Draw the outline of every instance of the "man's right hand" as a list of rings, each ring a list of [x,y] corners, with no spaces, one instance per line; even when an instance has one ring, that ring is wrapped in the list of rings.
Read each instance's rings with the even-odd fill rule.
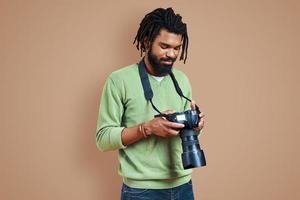
[[[181,128],[185,127],[184,126],[183,124],[171,122],[167,120],[163,117],[157,117],[145,123],[144,122],[143,126],[147,134],[147,135],[152,134],[154,134],[161,137],[170,137],[178,135]],[[176,112],[173,110],[168,110],[162,113],[166,114],[170,114]]]
[[[148,136],[152,134],[154,134],[161,137],[168,137],[175,136],[179,134],[180,129],[184,127],[184,125],[182,124],[171,122],[167,120],[163,117],[157,117],[155,118],[142,124],[142,125],[143,126],[139,125],[133,127],[125,128],[122,131],[121,138],[123,145],[127,146],[128,145],[132,144],[140,140],[145,138],[143,132],[141,132],[140,128],[141,126],[144,130],[146,135]],[[170,114],[176,112],[172,110],[169,110],[162,113],[166,114]]]

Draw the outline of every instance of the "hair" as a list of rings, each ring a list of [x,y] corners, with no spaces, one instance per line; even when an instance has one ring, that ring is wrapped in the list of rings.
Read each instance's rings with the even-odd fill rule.
[[[179,61],[180,60],[184,59],[184,63],[186,62],[188,50],[188,40],[187,25],[182,22],[182,18],[179,14],[175,14],[171,7],[166,9],[158,8],[147,14],[145,16],[141,22],[135,38],[133,44],[137,43],[136,46],[137,49],[140,50],[141,54],[146,51],[145,40],[146,38],[150,42],[150,46],[151,45],[162,28],[164,28],[169,32],[182,35],[183,44],[182,45],[182,50]]]

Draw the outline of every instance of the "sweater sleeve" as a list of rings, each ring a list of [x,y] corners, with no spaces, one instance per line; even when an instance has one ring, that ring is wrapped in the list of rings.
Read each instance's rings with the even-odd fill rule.
[[[122,144],[121,135],[122,131],[125,127],[121,127],[122,116],[124,109],[122,101],[121,92],[121,88],[118,88],[112,78],[108,77],[106,81],[103,89],[101,98],[99,111],[97,123],[96,142],[97,148],[102,151],[117,150],[115,149],[127,148]]]

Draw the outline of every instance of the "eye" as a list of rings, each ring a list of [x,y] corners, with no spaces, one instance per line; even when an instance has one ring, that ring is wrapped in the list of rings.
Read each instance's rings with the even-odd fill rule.
[[[162,50],[163,49],[167,49],[168,47],[165,45],[161,45]]]
[[[180,50],[181,46],[177,46],[176,48],[175,46],[175,50]]]

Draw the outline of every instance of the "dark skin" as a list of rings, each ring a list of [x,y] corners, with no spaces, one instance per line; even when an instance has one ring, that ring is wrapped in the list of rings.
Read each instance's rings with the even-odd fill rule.
[[[152,54],[156,55],[158,60],[162,59],[173,58],[176,60],[179,54],[182,43],[182,35],[168,32],[166,29],[161,29],[159,35],[155,39],[152,44]],[[164,117],[157,117],[153,119],[144,123],[143,124],[144,129],[149,135],[152,134],[156,135],[160,137],[173,137],[178,135],[180,129],[184,127],[184,125],[167,121]],[[125,146],[132,144],[144,138],[139,129],[139,125],[132,127],[123,129],[121,138],[122,142]],[[149,62],[148,55],[150,44],[146,39],[145,41],[145,46],[147,47],[147,51],[145,55],[145,59],[146,69],[149,74],[156,76],[162,76],[154,72],[153,68]],[[198,125],[198,127],[194,129],[199,132],[203,129],[204,125],[204,114],[200,113],[200,117],[201,119]],[[174,113],[174,110],[168,110],[163,112],[163,113],[167,114]],[[191,105],[191,109],[195,110],[195,101],[192,101]],[[170,65],[172,62],[161,61],[161,63]]]

